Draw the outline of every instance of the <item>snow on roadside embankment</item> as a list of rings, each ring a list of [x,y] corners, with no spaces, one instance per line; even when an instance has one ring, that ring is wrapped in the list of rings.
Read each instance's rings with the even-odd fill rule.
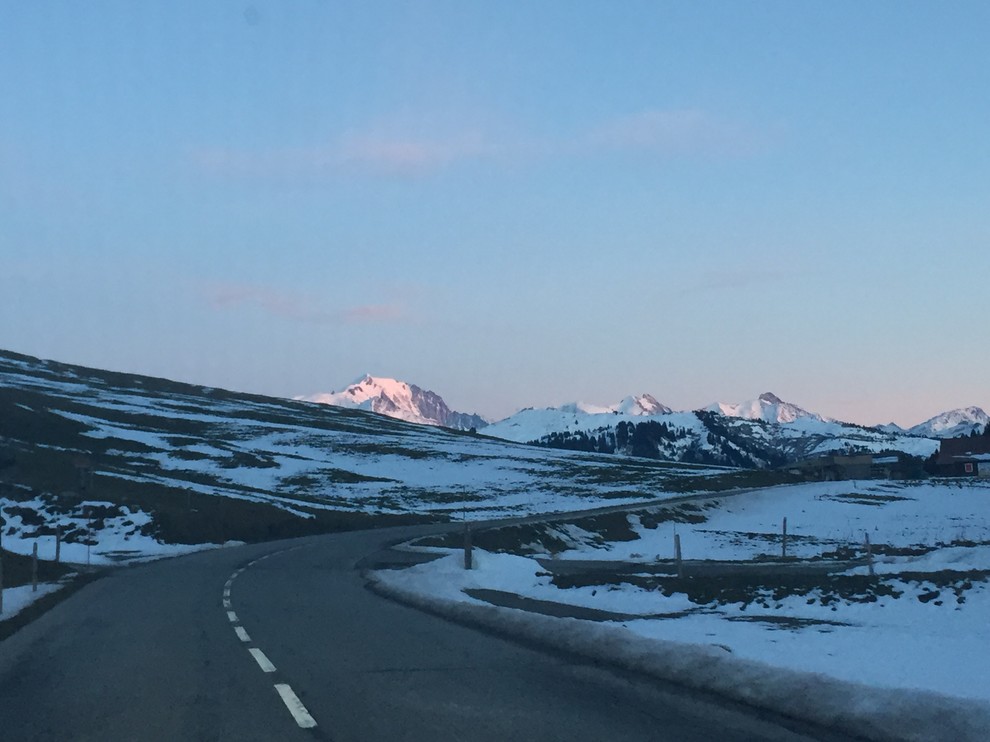
[[[383,590],[429,608],[525,635],[694,687],[704,688],[877,739],[990,739],[990,668],[981,649],[990,643],[990,517],[990,488],[976,483],[893,484],[840,482],[784,488],[720,499],[690,523],[631,515],[628,523],[638,538],[570,549],[558,554],[559,562],[613,559],[619,567],[612,574],[588,573],[575,580],[550,561],[476,551],[475,570],[465,572],[459,551],[407,570],[379,572],[372,576]],[[676,529],[689,557],[722,560],[754,571],[683,580],[657,570],[653,555],[665,557]],[[565,607],[574,606],[615,614],[600,622],[535,615],[487,604],[464,590],[496,590]],[[779,572],[768,559],[779,545],[780,517],[791,516],[790,565],[813,567],[807,573]],[[849,568],[845,559],[861,557],[856,542],[867,531],[877,547],[874,579],[865,566]],[[820,570],[831,559],[835,568]]]
[[[990,729],[990,703],[954,697],[916,688],[881,687],[740,656],[711,642],[692,643],[638,634],[630,624],[601,623],[571,618],[557,618],[491,605],[468,597],[463,590],[474,588],[518,589],[525,584],[540,587],[537,562],[520,557],[475,552],[475,570],[464,571],[461,554],[452,554],[432,563],[403,570],[378,571],[370,576],[377,589],[397,599],[472,624],[523,637],[563,650],[694,688],[713,691],[733,699],[874,740],[985,740]]]
[[[56,555],[55,525],[61,526],[62,542],[59,551],[60,560],[67,564],[106,565],[149,560],[180,555],[206,549],[218,548],[220,544],[176,544],[164,543],[149,533],[152,517],[139,509],[104,501],[82,500],[65,513],[56,498],[37,496],[30,499],[13,500],[0,497],[0,510],[4,531],[4,548],[27,557],[37,543],[39,559],[55,561]]]
[[[31,585],[27,585],[3,589],[3,609],[0,613],[0,622],[10,620],[34,602],[60,589],[63,585],[59,583],[40,583],[36,592]]]

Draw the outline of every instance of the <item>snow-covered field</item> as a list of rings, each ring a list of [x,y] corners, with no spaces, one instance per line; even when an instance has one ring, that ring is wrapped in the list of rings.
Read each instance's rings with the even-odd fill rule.
[[[922,690],[990,703],[990,664],[984,650],[990,642],[990,481],[926,483],[844,482],[797,485],[719,499],[700,509],[696,523],[649,519],[647,513],[628,516],[635,539],[605,542],[584,538],[572,524],[556,532],[571,534],[573,547],[538,563],[539,548],[531,544],[524,555],[475,551],[476,570],[464,571],[460,551],[406,570],[378,572],[375,578],[397,589],[447,601],[484,604],[464,593],[465,589],[499,590],[531,598],[627,615],[603,625],[634,634],[646,642],[657,640],[718,647],[733,657],[882,688]],[[732,561],[721,576],[713,562],[702,565],[715,571],[681,579],[654,569],[657,560],[672,558],[674,532],[680,536],[684,559]],[[641,571],[627,567],[575,575],[554,568],[571,560],[604,560],[642,562]],[[778,562],[781,548],[781,518],[788,517],[788,563]],[[869,577],[862,543],[869,534],[877,576]],[[738,564],[758,568],[750,574],[730,569]],[[830,560],[835,562],[831,575],[819,568]],[[848,559],[860,560],[863,566],[850,566]]]

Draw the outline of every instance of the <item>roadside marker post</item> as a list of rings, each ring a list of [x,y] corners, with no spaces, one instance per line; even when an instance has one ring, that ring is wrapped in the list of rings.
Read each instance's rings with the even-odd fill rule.
[[[87,516],[87,566],[91,566],[91,548],[94,534],[93,527],[93,519],[92,521],[93,513],[92,506],[87,506],[86,510]]]
[[[472,535],[469,523],[465,523],[464,536],[464,569],[469,570],[473,569],[473,556]]]
[[[682,560],[681,543],[679,534],[674,534],[675,558],[678,579],[683,577]]]
[[[875,577],[875,572],[871,546],[868,533],[864,533],[864,545],[866,553],[867,564],[870,577]]]
[[[0,616],[3,612],[3,555],[2,548],[0,548]],[[2,533],[5,522],[2,516],[2,508],[0,508],[0,547],[2,547]]]
[[[787,519],[788,518],[784,517],[782,523],[782,558],[787,558]]]
[[[56,524],[56,531],[55,558],[54,560],[56,564],[60,564],[61,536],[61,524],[60,522]]]
[[[33,542],[32,557],[32,571],[31,575],[32,583],[32,592],[37,592],[38,582],[38,548],[37,541]]]

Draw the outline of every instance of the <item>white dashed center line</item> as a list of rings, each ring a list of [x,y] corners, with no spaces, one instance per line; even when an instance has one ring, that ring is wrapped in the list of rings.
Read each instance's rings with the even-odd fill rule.
[[[275,688],[300,728],[312,728],[317,726],[316,722],[288,684],[275,684]]]
[[[248,650],[254,658],[263,672],[270,673],[275,672],[276,668],[262,651],[260,648],[253,647]]]
[[[233,572],[224,585],[222,600],[222,605],[238,639],[245,644],[251,644],[252,640],[240,622],[238,616],[232,609],[231,594],[233,581],[248,568],[263,560],[282,552],[274,552],[262,556]],[[285,683],[275,683],[274,687],[299,727],[307,729],[317,727],[317,722],[309,712],[289,685]],[[269,674],[277,672],[276,668],[260,648],[252,646],[247,649],[262,671]]]

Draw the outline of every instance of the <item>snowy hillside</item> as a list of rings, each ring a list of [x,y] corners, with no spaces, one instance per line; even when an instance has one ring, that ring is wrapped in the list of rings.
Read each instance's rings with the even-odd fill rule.
[[[320,393],[295,399],[342,407],[365,410],[414,423],[446,427],[463,430],[480,429],[488,424],[482,416],[452,411],[438,394],[398,380],[364,375],[340,392]]]
[[[952,438],[975,433],[982,434],[990,422],[990,418],[984,410],[975,406],[944,412],[922,423],[910,428],[909,433],[916,435],[935,438]]]
[[[429,426],[415,425],[359,410],[236,393],[153,378],[88,369],[0,351],[0,466],[6,485],[0,494],[5,548],[30,552],[32,542],[39,541],[44,555],[54,546],[55,525],[62,523],[71,559],[88,543],[95,562],[177,551],[163,546],[253,541],[407,521],[410,517],[438,519],[493,516],[576,509],[654,498],[672,489],[702,488],[700,481],[719,470],[539,449]]]
[[[503,420],[490,424],[485,431],[485,435],[521,442],[535,441],[553,433],[566,433],[599,431],[615,425],[620,421],[638,421],[645,417],[668,415],[673,412],[671,408],[661,403],[649,393],[636,396],[628,396],[615,404],[606,406],[577,402],[546,408],[526,408]]]

